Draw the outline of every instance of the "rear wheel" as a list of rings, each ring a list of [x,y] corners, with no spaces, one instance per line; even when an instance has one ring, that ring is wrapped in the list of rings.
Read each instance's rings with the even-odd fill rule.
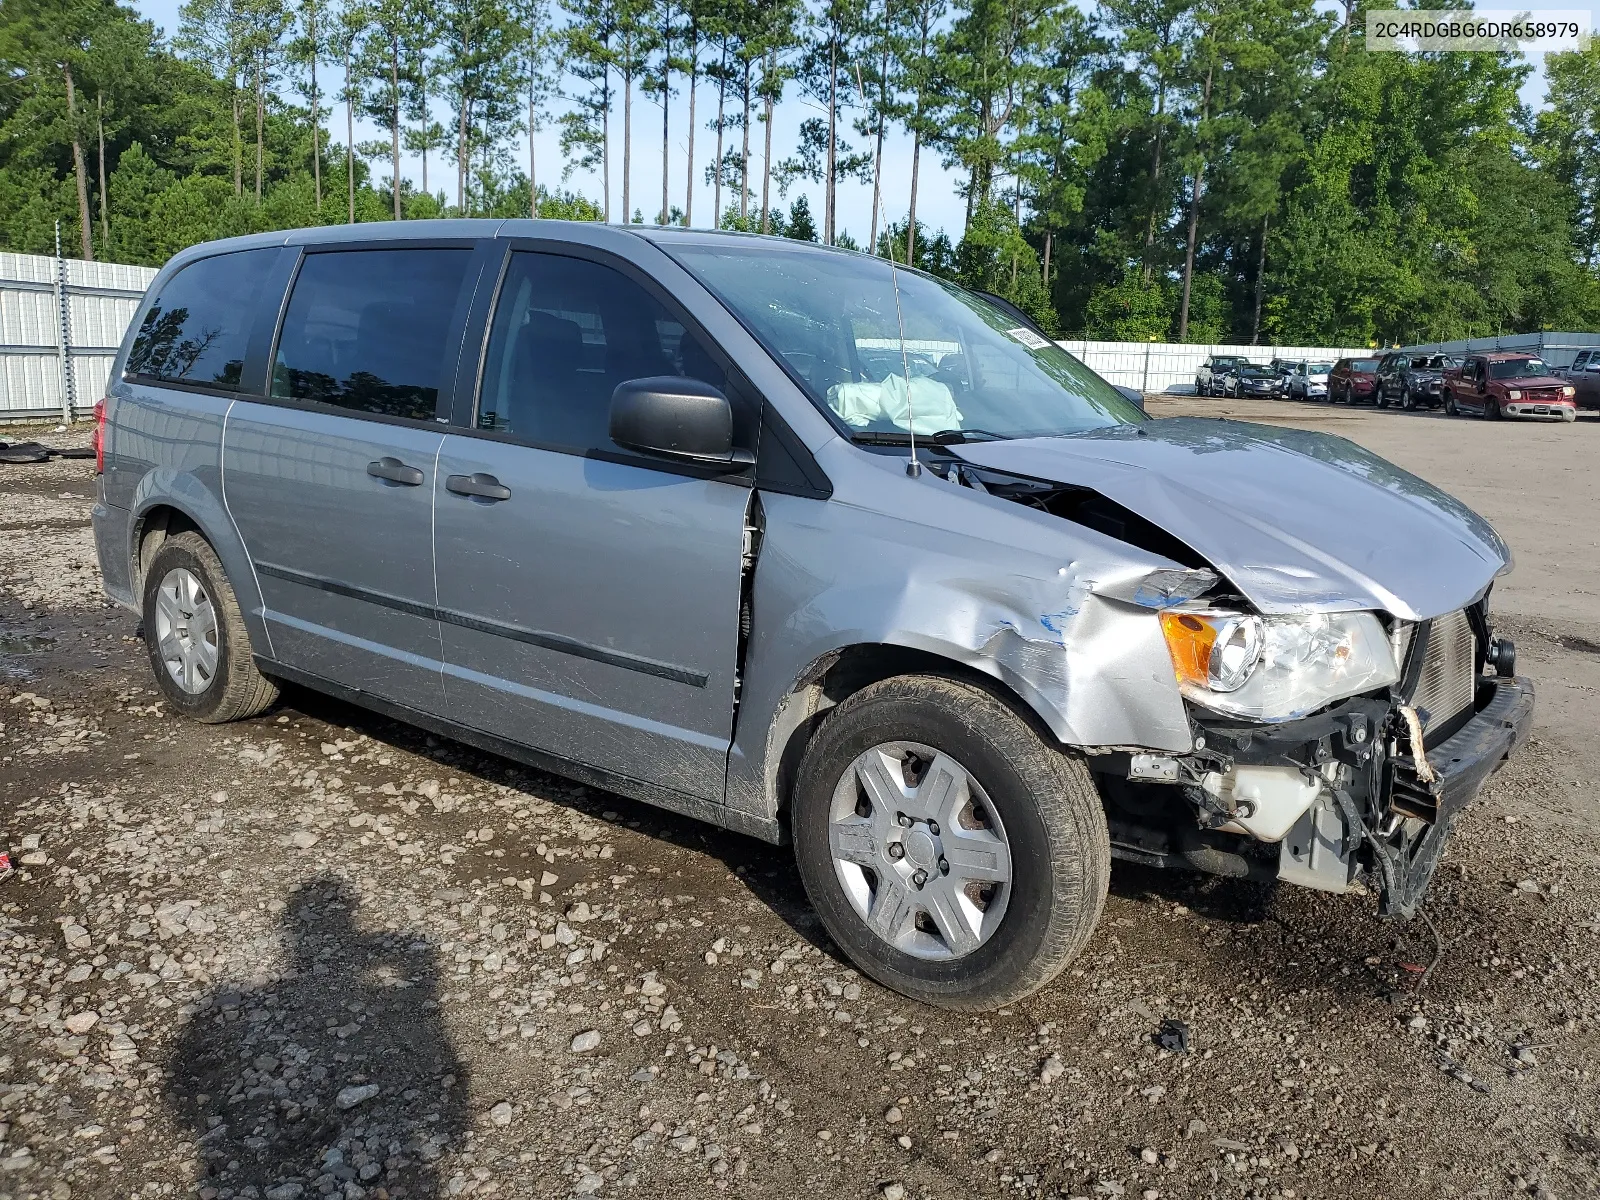
[[[215,552],[199,533],[188,530],[163,541],[146,572],[143,597],[144,636],[157,682],[173,710],[205,723],[221,723],[255,716],[273,704],[279,689],[256,668],[240,607]]]
[[[809,897],[828,932],[861,970],[887,987],[930,1004],[957,1010],[984,1010],[1018,1000],[1044,985],[1084,948],[1097,920],[1109,885],[1110,848],[1102,803],[1085,764],[1052,745],[1002,700],[975,684],[934,676],[903,676],[873,684],[840,704],[825,720],[802,757],[793,798],[792,825],[797,863]]]

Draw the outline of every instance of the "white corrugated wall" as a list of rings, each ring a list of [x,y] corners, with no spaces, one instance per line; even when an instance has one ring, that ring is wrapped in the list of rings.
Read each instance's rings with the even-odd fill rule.
[[[1058,344],[1082,360],[1092,369],[1116,385],[1138,388],[1149,393],[1194,393],[1196,370],[1211,355],[1236,355],[1264,365],[1274,358],[1332,362],[1342,357],[1376,356],[1382,352],[1361,348],[1260,346],[1113,342],[1085,340],[1065,340]]]
[[[0,252],[0,420],[60,418],[63,413],[62,321],[57,290],[58,269],[64,277],[66,359],[73,387],[75,415],[85,415],[104,391],[115,352],[156,270],[152,268]]]

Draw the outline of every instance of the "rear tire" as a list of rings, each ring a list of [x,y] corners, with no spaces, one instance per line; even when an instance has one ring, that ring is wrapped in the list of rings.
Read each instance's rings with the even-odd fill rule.
[[[198,532],[186,531],[164,540],[144,574],[143,611],[145,640],[155,678],[172,710],[203,723],[222,723],[252,717],[266,710],[278,697],[277,685],[258,671],[237,598],[212,547]]]
[[[1109,890],[1110,845],[1102,802],[1086,764],[1055,746],[999,697],[972,683],[936,676],[900,676],[871,685],[845,700],[827,716],[802,756],[794,791],[791,822],[797,861],[808,896],[829,934],[863,972],[901,995],[960,1012],[988,1010],[1020,999],[1046,984],[1085,947]],[[920,786],[959,775],[928,797],[967,795],[963,820],[926,825]],[[970,870],[1002,872],[1007,881],[992,885],[959,882]],[[953,908],[978,924],[953,938],[945,933]],[[1006,854],[978,852],[997,835]],[[984,918],[998,904],[1002,911],[992,925]],[[956,901],[940,898],[956,887]],[[924,763],[923,750],[939,756]]]

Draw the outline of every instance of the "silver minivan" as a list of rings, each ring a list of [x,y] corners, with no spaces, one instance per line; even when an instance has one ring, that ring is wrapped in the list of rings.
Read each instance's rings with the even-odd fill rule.
[[[1381,913],[1409,917],[1420,903],[1457,811],[1529,732],[1534,693],[1489,623],[1488,592],[1511,558],[1486,521],[1424,481],[1337,437],[1207,419],[1151,419],[1013,309],[880,259],[775,238],[511,219],[307,229],[201,245],[176,256],[153,282],[116,361],[97,430],[102,475],[93,525],[108,595],[140,615],[155,675],[175,711],[212,723],[261,714],[287,680],[588,783],[770,841],[792,843],[809,897],[832,938],[866,974],[910,996],[954,1009],[989,1009],[1033,992],[1085,947],[1103,905],[1112,858],[1375,896]]]

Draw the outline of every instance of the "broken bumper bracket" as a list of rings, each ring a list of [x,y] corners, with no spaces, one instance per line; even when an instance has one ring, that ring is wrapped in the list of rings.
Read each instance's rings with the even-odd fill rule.
[[[1485,781],[1530,736],[1534,706],[1533,681],[1520,677],[1485,681],[1496,693],[1460,731],[1427,752],[1437,777],[1426,789],[1435,813],[1420,833],[1408,838],[1402,832],[1386,838],[1371,826],[1352,797],[1342,789],[1335,794],[1349,831],[1369,844],[1380,887],[1380,915],[1408,918],[1418,910],[1442,853],[1455,814],[1475,797]]]

